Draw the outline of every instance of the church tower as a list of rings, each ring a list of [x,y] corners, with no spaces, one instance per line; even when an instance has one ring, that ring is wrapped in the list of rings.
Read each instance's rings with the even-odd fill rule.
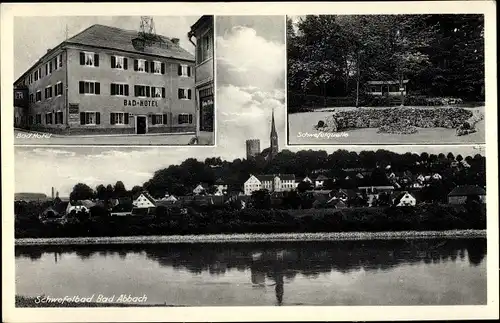
[[[279,151],[278,140],[278,136],[275,125],[274,114],[274,110],[273,108],[272,115],[271,129],[270,136],[270,155],[271,159],[275,157],[278,153]]]

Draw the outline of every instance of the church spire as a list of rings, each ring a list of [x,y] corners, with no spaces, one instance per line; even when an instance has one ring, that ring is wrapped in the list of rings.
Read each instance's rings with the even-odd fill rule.
[[[274,109],[273,107],[272,114],[271,128],[270,137],[270,152],[271,158],[273,158],[277,155],[279,150],[278,143],[278,136],[275,125],[274,113]]]

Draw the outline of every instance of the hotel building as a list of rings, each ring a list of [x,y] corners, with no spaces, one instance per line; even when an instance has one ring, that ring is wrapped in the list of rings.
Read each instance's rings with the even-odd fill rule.
[[[195,80],[196,102],[197,110],[199,117],[199,122],[197,125],[197,134],[199,131],[206,132],[214,132],[214,16],[205,15],[200,18],[191,28],[188,34],[189,39],[196,48]],[[193,36],[196,40],[196,44],[192,41]]]
[[[194,75],[195,57],[179,45],[179,39],[156,35],[146,34],[97,24],[88,28],[51,49],[20,77],[14,84],[15,93],[25,92],[28,96],[27,105],[15,108],[15,127],[46,131],[54,133],[78,134],[85,133],[118,133],[129,134],[195,132],[197,123]]]

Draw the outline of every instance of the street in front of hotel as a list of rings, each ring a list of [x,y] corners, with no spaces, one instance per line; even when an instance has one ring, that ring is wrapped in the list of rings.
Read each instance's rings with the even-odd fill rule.
[[[15,145],[134,145],[188,145],[195,136],[193,133],[185,134],[155,134],[133,135],[94,135],[78,136],[58,135],[40,132],[30,132],[19,130],[14,130],[14,141]],[[213,145],[213,138],[207,134],[201,133],[198,137],[198,145]]]

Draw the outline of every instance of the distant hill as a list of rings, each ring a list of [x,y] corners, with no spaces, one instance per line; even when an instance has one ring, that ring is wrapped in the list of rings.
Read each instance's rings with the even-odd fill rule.
[[[44,200],[48,200],[49,198],[46,194],[40,193],[15,193],[15,201],[21,200],[28,201]]]

